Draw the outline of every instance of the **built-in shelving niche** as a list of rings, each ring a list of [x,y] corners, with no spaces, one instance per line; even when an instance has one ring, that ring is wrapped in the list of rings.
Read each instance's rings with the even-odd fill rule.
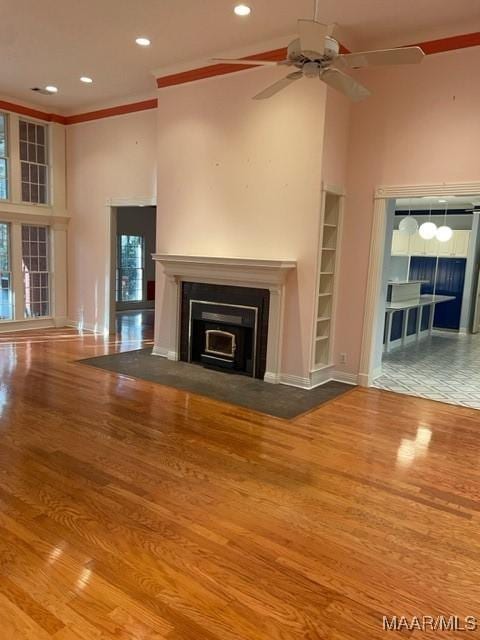
[[[331,342],[333,322],[336,276],[338,260],[338,250],[341,221],[341,204],[342,196],[337,194],[326,191],[324,195],[324,209],[321,222],[320,235],[318,287],[317,312],[313,359],[314,363],[314,369],[318,370],[331,364]]]

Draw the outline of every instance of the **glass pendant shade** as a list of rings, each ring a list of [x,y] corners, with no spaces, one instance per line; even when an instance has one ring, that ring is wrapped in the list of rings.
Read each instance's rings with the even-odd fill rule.
[[[418,223],[416,219],[407,215],[406,217],[401,220],[399,224],[399,229],[401,233],[411,236],[417,233],[418,227]]]
[[[449,241],[452,237],[453,236],[453,232],[451,228],[447,225],[443,225],[437,229],[436,236],[437,240],[441,242],[445,242]]]
[[[419,230],[419,234],[421,238],[426,240],[430,240],[434,238],[437,232],[437,227],[435,223],[431,222],[425,222],[420,226]]]

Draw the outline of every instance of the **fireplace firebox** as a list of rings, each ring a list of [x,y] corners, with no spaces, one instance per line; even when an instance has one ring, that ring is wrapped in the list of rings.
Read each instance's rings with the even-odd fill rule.
[[[203,365],[208,367],[242,374],[263,379],[265,373],[268,323],[269,291],[260,289],[184,282],[182,286],[181,334],[180,356],[182,360]]]

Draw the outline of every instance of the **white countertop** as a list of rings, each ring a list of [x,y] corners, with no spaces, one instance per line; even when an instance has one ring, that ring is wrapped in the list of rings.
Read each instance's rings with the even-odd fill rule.
[[[420,283],[421,284],[429,282],[428,280],[401,280],[397,281],[393,280],[389,280],[387,285],[399,285],[416,284]]]
[[[397,302],[386,302],[386,312],[405,310],[429,305],[442,303],[451,301],[456,299],[456,296],[434,295],[425,294],[416,299]]]

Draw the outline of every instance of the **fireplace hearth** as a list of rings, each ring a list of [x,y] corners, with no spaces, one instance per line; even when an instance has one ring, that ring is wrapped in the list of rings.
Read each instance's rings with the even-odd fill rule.
[[[200,364],[204,366],[261,378],[265,375],[268,321],[269,291],[260,289],[184,282],[182,286],[181,327],[181,340],[180,359],[188,362]]]

